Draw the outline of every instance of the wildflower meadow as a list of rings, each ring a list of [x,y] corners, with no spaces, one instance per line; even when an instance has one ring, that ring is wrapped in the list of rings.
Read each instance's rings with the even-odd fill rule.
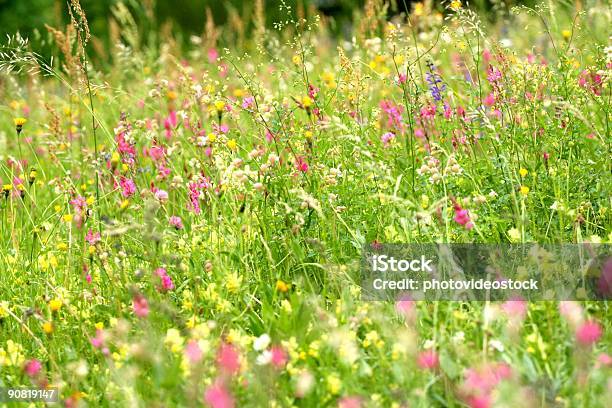
[[[406,297],[391,301],[363,300],[360,265],[364,245],[432,243],[499,244],[610,244],[612,240],[611,7],[607,0],[549,1],[534,5],[494,0],[488,10],[459,1],[406,2],[371,0],[351,11],[350,23],[341,29],[312,3],[255,0],[246,11],[234,9],[224,24],[202,9],[202,35],[180,36],[172,25],[155,26],[150,2],[117,1],[108,13],[108,47],[91,30],[87,1],[68,0],[65,25],[42,24],[32,36],[12,33],[0,44],[0,389],[56,389],[58,402],[0,400],[0,406],[139,407],[605,407],[612,401],[611,311],[607,300],[580,293],[572,298],[529,301],[524,299],[429,301]],[[598,288],[611,293],[612,266],[608,262]]]

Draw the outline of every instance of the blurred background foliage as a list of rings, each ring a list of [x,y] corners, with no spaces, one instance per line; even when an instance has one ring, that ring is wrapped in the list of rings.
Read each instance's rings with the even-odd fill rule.
[[[118,9],[128,10],[137,29],[140,43],[152,46],[159,45],[161,39],[169,33],[181,44],[187,44],[193,35],[206,37],[206,32],[210,27],[210,19],[217,26],[228,24],[231,30],[239,29],[248,35],[254,28],[255,0],[81,0],[94,38],[94,55],[104,56],[113,45],[113,28],[117,31],[125,30],[125,21],[116,21],[127,14]],[[0,0],[0,34],[4,38],[17,32],[30,39],[36,50],[46,57],[52,55],[54,46],[44,24],[63,30],[70,21],[67,0]],[[271,28],[274,23],[298,16],[310,16],[316,12],[325,16],[330,30],[338,36],[346,36],[357,13],[363,9],[366,0],[264,0],[265,24]],[[533,4],[535,0],[470,0],[470,6],[482,12],[489,19],[493,19],[518,4]],[[388,15],[401,13],[414,7],[415,0],[385,0]],[[441,1],[424,0],[442,12],[444,7]]]

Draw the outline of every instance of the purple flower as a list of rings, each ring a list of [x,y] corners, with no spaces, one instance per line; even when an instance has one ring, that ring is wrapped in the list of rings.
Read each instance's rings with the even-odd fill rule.
[[[442,92],[446,91],[446,86],[439,75],[435,70],[435,66],[431,63],[428,63],[429,72],[426,73],[426,80],[428,84],[431,94],[433,98],[436,102],[440,102],[442,99]]]

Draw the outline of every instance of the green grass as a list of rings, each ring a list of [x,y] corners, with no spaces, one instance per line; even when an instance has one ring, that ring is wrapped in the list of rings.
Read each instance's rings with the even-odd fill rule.
[[[365,406],[605,406],[610,397],[610,310],[606,301],[528,303],[524,316],[497,302],[415,302],[405,316],[387,302],[360,302],[359,261],[364,243],[574,243],[611,241],[610,51],[603,33],[610,22],[602,3],[588,2],[580,13],[572,7],[518,11],[485,28],[467,9],[447,10],[447,18],[426,11],[411,14],[411,26],[398,19],[392,27],[379,14],[356,16],[354,43],[336,42],[317,18],[267,31],[260,42],[246,41],[244,47],[218,44],[219,60],[210,59],[204,44],[182,54],[168,37],[162,49],[121,46],[112,51],[113,71],[89,70],[91,96],[75,51],[62,57],[63,66],[38,65],[38,73],[25,73],[35,64],[44,64],[32,51],[36,46],[15,42],[3,48],[1,67],[14,69],[1,77],[0,184],[5,185],[0,202],[0,386],[56,386],[68,406],[203,406],[214,383],[234,398],[237,406],[335,406],[353,396]],[[254,339],[267,333],[280,361],[261,365],[263,351],[253,349]],[[223,346],[239,356],[239,370],[229,373],[217,356]],[[595,321],[603,333],[587,344],[577,338],[587,321]],[[444,86],[438,102],[427,81],[430,61]],[[429,370],[422,365],[423,351],[433,350],[438,359]],[[23,366],[35,358],[43,367],[29,376]],[[458,209],[467,209],[471,226],[454,220]],[[139,318],[133,305],[144,300],[149,314]],[[164,291],[158,268],[163,268],[173,284]],[[12,121],[19,116],[28,118],[18,135]],[[181,217],[182,230],[168,224],[171,216]],[[203,353],[196,363],[186,349]],[[388,132],[395,134],[387,144],[381,138]]]

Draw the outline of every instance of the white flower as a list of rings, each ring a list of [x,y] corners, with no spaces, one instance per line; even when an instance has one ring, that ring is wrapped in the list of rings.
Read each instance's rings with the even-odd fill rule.
[[[253,349],[257,351],[261,351],[265,349],[269,346],[271,340],[269,335],[267,334],[262,334],[262,335],[255,339],[253,343]]]
[[[503,352],[504,350],[504,345],[498,340],[494,340],[496,339],[489,341],[489,346],[494,349],[500,352]]]
[[[464,342],[465,338],[465,333],[462,331],[456,332],[452,339],[453,343],[455,344],[459,344]]]
[[[268,350],[266,350],[257,357],[256,362],[257,365],[266,365],[270,363],[272,359],[272,352]]]

